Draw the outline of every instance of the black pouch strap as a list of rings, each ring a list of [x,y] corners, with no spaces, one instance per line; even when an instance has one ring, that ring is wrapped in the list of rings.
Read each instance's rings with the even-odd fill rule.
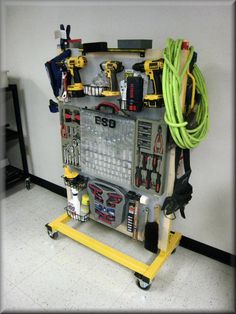
[[[181,149],[180,147],[176,147],[176,151],[175,164],[175,172],[177,175],[177,170],[178,168],[181,155],[181,152],[183,152],[184,169],[186,173],[187,172],[190,171],[191,173],[190,160],[190,150],[188,149]]]
[[[173,192],[172,196],[166,198],[162,207],[162,210],[164,210],[166,215],[168,215],[172,214],[178,210],[180,210],[181,215],[184,219],[185,217],[185,212],[184,214],[185,205],[191,200],[192,196],[192,191],[193,191],[192,187],[189,182],[188,183],[191,174],[190,159],[190,150],[188,149],[183,149],[176,147],[175,171],[175,172],[175,180]],[[181,152],[183,152],[183,157],[184,167],[185,173],[179,178],[177,178],[177,170],[178,168],[181,155]]]

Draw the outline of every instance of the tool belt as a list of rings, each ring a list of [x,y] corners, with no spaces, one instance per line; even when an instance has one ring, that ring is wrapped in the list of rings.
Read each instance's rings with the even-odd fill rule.
[[[178,210],[180,210],[181,216],[186,219],[184,211],[186,205],[188,204],[192,197],[192,191],[193,193],[192,185],[188,182],[191,174],[190,159],[190,150],[188,149],[182,149],[178,147],[176,147],[175,170],[175,179],[173,192],[172,196],[166,198],[163,204],[162,209],[164,211],[165,215],[169,215],[174,213]],[[182,150],[183,152],[183,157],[185,173],[179,178],[177,178],[177,171],[180,159],[181,153]]]

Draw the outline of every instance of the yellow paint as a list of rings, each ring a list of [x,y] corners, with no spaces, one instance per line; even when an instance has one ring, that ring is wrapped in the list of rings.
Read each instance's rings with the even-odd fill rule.
[[[170,239],[167,251],[161,251],[150,265],[144,263],[105,244],[65,224],[71,219],[65,212],[64,214],[48,224],[52,229],[54,231],[58,231],[76,241],[82,244],[116,262],[152,280],[171,253],[178,245],[181,238],[181,234],[176,232],[177,233],[170,234]]]

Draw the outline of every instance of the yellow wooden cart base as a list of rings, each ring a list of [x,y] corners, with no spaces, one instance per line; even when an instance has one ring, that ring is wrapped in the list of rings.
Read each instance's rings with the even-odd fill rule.
[[[93,250],[122,265],[134,271],[136,276],[139,280],[139,284],[141,288],[146,289],[150,286],[151,282],[166,260],[179,244],[182,235],[177,232],[171,232],[169,235],[169,243],[166,251],[160,251],[157,256],[154,260],[150,265],[143,263],[138,260],[115,249],[98,241],[91,237],[65,224],[72,219],[66,212],[56,219],[50,223],[46,224],[49,236],[53,238],[57,235],[57,231],[88,247]]]

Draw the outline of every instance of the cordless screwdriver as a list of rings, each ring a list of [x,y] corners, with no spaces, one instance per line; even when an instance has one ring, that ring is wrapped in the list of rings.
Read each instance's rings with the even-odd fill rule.
[[[74,84],[68,85],[67,88],[68,92],[71,96],[72,97],[80,97],[84,96],[84,89],[81,79],[79,71],[87,65],[87,59],[83,56],[79,56],[77,57],[71,57],[67,59],[67,62],[70,73],[72,78],[73,78]]]
[[[109,81],[109,90],[106,90],[102,92],[102,95],[105,96],[119,96],[120,94],[119,87],[116,75],[116,73],[123,71],[124,67],[120,61],[114,61],[108,60],[110,61],[105,61],[102,63],[100,65],[101,70],[104,71]]]

